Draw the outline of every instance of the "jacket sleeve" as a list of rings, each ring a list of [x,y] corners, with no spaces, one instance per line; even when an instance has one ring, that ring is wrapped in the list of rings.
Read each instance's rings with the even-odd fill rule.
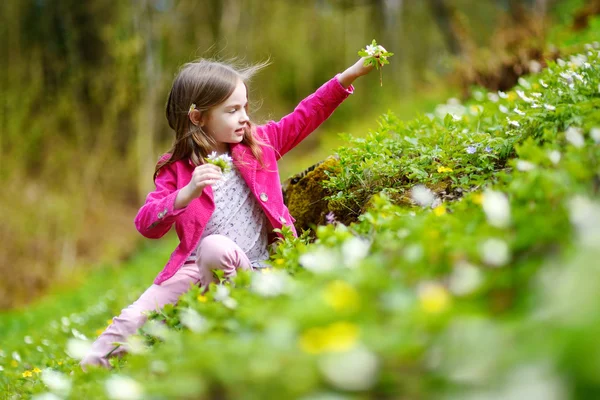
[[[178,193],[175,166],[171,164],[162,168],[156,178],[155,183],[156,189],[148,194],[145,203],[140,209],[135,219],[135,225],[138,231],[144,236],[148,238],[159,238],[168,232],[178,215],[185,211],[185,207],[180,209],[174,210],[174,205],[176,197]]]
[[[338,80],[337,75],[320,87],[317,91],[306,98],[297,106],[293,112],[282,118],[279,122],[270,121],[263,127],[271,144],[279,154],[278,159],[292,149],[311,133],[332,114],[335,109],[355,90],[352,85],[345,89]]]

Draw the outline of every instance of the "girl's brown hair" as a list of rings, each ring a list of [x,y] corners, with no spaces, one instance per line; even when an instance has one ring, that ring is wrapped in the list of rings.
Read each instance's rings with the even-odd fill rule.
[[[189,158],[196,167],[203,163],[205,158],[216,144],[213,138],[206,134],[201,127],[193,124],[190,120],[188,113],[191,105],[195,103],[195,108],[203,113],[224,102],[233,92],[240,79],[245,85],[248,90],[247,83],[252,76],[261,69],[268,65],[268,62],[240,68],[235,67],[230,63],[203,59],[183,65],[175,79],[167,101],[166,110],[166,115],[169,125],[175,131],[175,141],[168,153],[170,157],[157,164],[154,175],[155,180],[160,169],[179,160]],[[242,141],[248,146],[256,159],[260,162],[263,167],[261,145],[266,145],[257,139],[255,135],[256,125],[250,120]]]

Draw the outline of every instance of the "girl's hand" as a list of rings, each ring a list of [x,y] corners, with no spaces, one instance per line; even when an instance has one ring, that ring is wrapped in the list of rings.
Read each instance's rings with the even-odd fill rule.
[[[177,209],[185,207],[194,199],[200,197],[205,187],[213,184],[220,180],[222,176],[221,168],[213,164],[207,163],[195,168],[189,183],[179,191],[175,201],[174,208]]]
[[[366,57],[359,58],[360,59],[338,76],[338,79],[344,88],[348,88],[352,84],[355,79],[359,77],[367,74],[375,68],[374,65],[369,65],[365,66],[364,64]]]

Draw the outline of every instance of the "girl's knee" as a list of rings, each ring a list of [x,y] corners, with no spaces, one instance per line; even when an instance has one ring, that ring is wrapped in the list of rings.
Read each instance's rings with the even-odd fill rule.
[[[204,238],[200,243],[198,249],[198,262],[212,267],[216,267],[223,263],[228,254],[233,250],[234,242],[225,236],[216,234],[214,235],[210,235]]]

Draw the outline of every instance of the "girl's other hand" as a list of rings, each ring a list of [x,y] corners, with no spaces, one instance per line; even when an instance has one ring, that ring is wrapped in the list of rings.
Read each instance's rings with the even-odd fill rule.
[[[222,173],[221,168],[213,164],[207,163],[196,167],[188,184],[180,190],[176,198],[174,208],[177,209],[187,206],[193,199],[200,197],[205,187],[213,184],[222,179]]]

